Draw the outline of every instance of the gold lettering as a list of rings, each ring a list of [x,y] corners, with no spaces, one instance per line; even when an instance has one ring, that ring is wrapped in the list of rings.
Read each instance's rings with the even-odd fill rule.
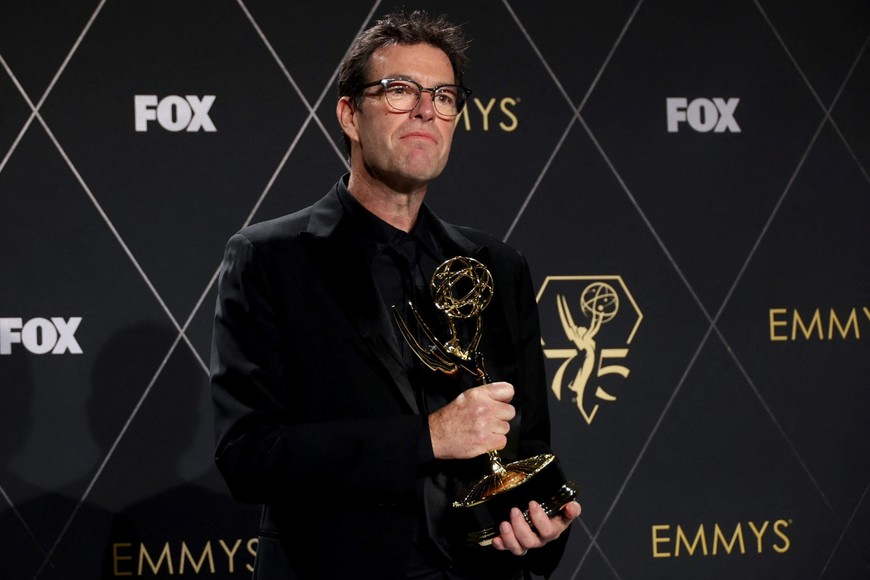
[[[867,319],[870,320],[870,309],[867,308],[869,307],[863,307],[863,311]]]
[[[248,540],[246,547],[248,552],[252,556],[256,557],[256,554],[258,542],[258,538],[252,538]],[[246,564],[246,567],[249,572],[253,572],[255,570],[251,564]]]
[[[472,100],[483,115],[483,131],[486,132],[489,130],[489,114],[495,104],[496,100],[495,98],[491,98],[485,108],[482,106],[482,102],[476,98]]]
[[[673,526],[664,524],[651,525],[652,558],[667,558],[685,556],[747,555],[747,551],[743,525],[748,524],[755,539],[757,552],[761,554],[764,549],[764,536],[769,528],[779,539],[771,546],[776,553],[782,554],[790,550],[791,542],[786,530],[791,524],[790,520],[780,519],[773,522],[767,521],[757,524],[751,521],[737,522],[730,540],[720,523],[714,523],[711,538],[707,538],[704,524],[699,524],[693,539],[691,535],[691,529],[676,524],[676,534],[672,536],[670,532]],[[708,552],[708,542],[712,542],[712,552]],[[672,553],[669,548],[672,541],[675,545]]]
[[[215,568],[213,555],[211,541],[207,541],[199,560],[194,563],[193,556],[188,547],[186,542],[182,540],[179,568],[179,574],[184,574],[185,562],[189,561],[196,574],[199,574],[204,562],[208,559],[209,565],[209,570],[213,575],[215,572]]]
[[[769,309],[770,331],[770,341],[787,341],[788,337],[785,335],[781,335],[775,334],[775,327],[783,326],[787,326],[788,322],[784,320],[775,320],[775,316],[779,314],[783,314],[787,313],[787,309],[783,308]]]
[[[749,521],[748,524],[752,530],[756,538],[757,542],[757,550],[759,554],[762,553],[763,547],[762,538],[769,524],[768,520],[764,522],[760,530],[756,528],[755,524],[751,521]]]
[[[782,554],[788,551],[790,547],[790,540],[783,530],[789,526],[789,522],[781,519],[774,522],[774,533],[783,540],[784,544],[780,546],[775,544],[773,545],[773,549],[778,553]]]
[[[853,308],[850,314],[845,327],[842,326],[833,308],[831,307],[828,332],[828,339],[832,341],[834,328],[836,326],[841,338],[846,339],[848,334],[849,328],[854,328],[854,335],[855,339],[860,339],[860,331],[858,325],[857,309]]]
[[[459,125],[461,120],[467,132],[471,130],[470,116],[468,113],[469,108],[467,105],[458,115],[455,120],[455,125]]]
[[[490,129],[490,116],[497,102],[499,111],[503,114],[504,119],[498,122],[498,127],[505,132],[514,132],[518,127],[518,119],[512,108],[520,103],[518,99],[508,97],[499,99],[491,98],[485,102],[475,96],[455,119],[455,127],[462,125],[466,131],[472,131],[472,125],[471,119],[472,111],[471,102],[482,115],[482,130],[487,133]]]
[[[740,551],[741,554],[745,554],[745,547],[742,530],[742,525],[738,523],[731,539],[730,543],[726,542],[725,538],[718,523],[714,526],[713,555],[717,554],[720,541],[725,549],[726,553],[730,555],[735,544],[739,539]]]
[[[132,576],[132,571],[126,571],[123,572],[119,570],[119,560],[132,560],[132,556],[119,554],[119,548],[123,547],[128,548],[132,547],[132,543],[113,543],[113,576]]]
[[[681,526],[677,526],[676,546],[674,554],[675,557],[679,557],[680,553],[680,544],[683,543],[686,547],[689,555],[692,556],[699,542],[701,543],[702,549],[702,553],[706,556],[708,553],[706,538],[704,534],[704,526],[702,523],[698,529],[697,533],[694,540],[690,546],[688,542],[688,539],[684,534]]]
[[[232,573],[234,572],[234,556],[240,545],[242,541],[241,539],[237,539],[231,551],[223,539],[219,539],[219,543],[228,557],[229,567],[229,572]]]
[[[666,532],[670,529],[670,525],[653,525],[652,530],[653,558],[666,558],[671,556],[670,552],[659,551],[658,545],[664,543],[670,543],[670,537],[660,537],[659,532]]]
[[[793,321],[793,325],[791,339],[792,341],[796,340],[797,330],[800,326],[805,339],[810,340],[814,327],[817,331],[817,335],[820,340],[824,339],[822,322],[821,321],[820,310],[816,309],[810,323],[809,327],[805,326],[803,321],[798,311],[794,310]]]
[[[155,564],[147,550],[144,543],[140,545],[138,569],[138,575],[143,576],[144,563],[146,559],[153,574],[157,575],[165,559],[167,564],[168,574],[173,575],[174,573],[173,566],[170,554],[169,543],[167,542],[160,553],[160,556],[156,564]]]
[[[511,124],[507,124],[503,121],[499,121],[499,127],[506,132],[512,132],[518,128],[518,120],[516,116],[507,106],[508,104],[513,105],[517,105],[517,100],[512,98],[503,98],[500,103],[500,108],[504,115],[513,121]]]

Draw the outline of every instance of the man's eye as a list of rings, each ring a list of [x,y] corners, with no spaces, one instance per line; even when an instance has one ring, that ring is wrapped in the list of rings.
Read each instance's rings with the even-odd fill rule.
[[[407,93],[411,93],[410,87],[408,85],[400,84],[392,84],[387,87],[387,92],[393,95],[402,95]]]

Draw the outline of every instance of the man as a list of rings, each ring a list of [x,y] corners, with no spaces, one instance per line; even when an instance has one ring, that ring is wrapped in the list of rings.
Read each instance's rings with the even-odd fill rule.
[[[318,203],[297,213],[246,228],[229,240],[220,278],[211,369],[217,433],[216,461],[236,499],[264,504],[255,570],[255,578],[422,578],[522,578],[530,570],[547,574],[558,562],[570,522],[579,515],[580,506],[573,501],[552,519],[535,503],[528,507],[534,530],[515,508],[489,547],[467,547],[452,525],[449,504],[465,484],[485,474],[478,458],[489,450],[501,450],[507,461],[547,451],[549,423],[536,307],[527,266],[520,254],[480,232],[443,223],[423,205],[429,182],[439,175],[448,159],[455,121],[468,93],[461,85],[466,43],[457,27],[419,12],[387,16],[361,36],[341,66],[336,114],[350,153],[351,171]],[[424,312],[432,297],[421,297],[421,287],[445,257],[474,256],[492,271],[496,295],[483,314],[484,332],[480,345],[490,373],[501,381],[474,387],[468,375],[448,376],[423,367],[397,329],[388,309],[413,302]],[[436,329],[444,316],[428,313],[427,322]]]

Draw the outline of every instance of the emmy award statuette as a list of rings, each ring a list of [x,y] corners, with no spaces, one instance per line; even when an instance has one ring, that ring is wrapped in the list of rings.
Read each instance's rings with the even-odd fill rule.
[[[431,370],[451,375],[461,371],[469,373],[477,386],[492,382],[485,369],[482,354],[477,350],[482,334],[481,312],[489,305],[494,292],[492,276],[484,264],[471,258],[459,256],[447,260],[436,269],[431,280],[431,289],[435,305],[447,318],[450,336],[445,341],[436,337],[423,320],[413,304],[409,304],[416,324],[430,344],[422,345],[394,305],[393,315],[404,338],[417,357]],[[465,542],[472,545],[487,546],[498,536],[499,522],[508,520],[511,507],[520,508],[529,524],[528,503],[533,499],[543,507],[548,516],[552,517],[577,496],[578,487],[565,478],[553,454],[542,454],[503,465],[497,451],[488,451],[489,473],[477,481],[460,497],[453,502],[452,506],[465,532]],[[472,336],[467,347],[460,345],[456,324],[458,320],[469,320],[474,324]]]

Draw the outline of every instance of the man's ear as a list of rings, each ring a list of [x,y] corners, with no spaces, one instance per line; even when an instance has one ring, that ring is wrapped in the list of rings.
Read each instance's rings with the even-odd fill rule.
[[[336,113],[339,124],[345,135],[352,141],[358,142],[359,140],[356,122],[356,117],[358,111],[348,96],[343,96],[338,100],[336,108]]]

